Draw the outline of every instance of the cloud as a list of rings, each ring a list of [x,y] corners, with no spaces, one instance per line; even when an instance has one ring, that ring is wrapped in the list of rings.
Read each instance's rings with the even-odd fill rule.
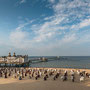
[[[55,13],[53,16],[46,17],[44,18],[45,22],[42,24],[33,25],[31,26],[32,32],[33,35],[34,33],[34,37],[32,39],[33,42],[37,42],[39,43],[48,41],[53,39],[55,40],[59,39],[60,41],[61,39],[65,41],[63,42],[68,42],[70,40],[74,38],[75,37],[68,36],[72,34],[73,35],[74,35],[78,32],[72,31],[75,29],[77,30],[81,28],[89,25],[89,21],[90,21],[89,19],[86,19],[88,17],[88,15],[85,19],[83,19],[81,18],[84,18],[84,14],[88,14],[89,13],[89,7],[90,3],[89,3],[90,1],[84,2],[83,0],[81,3],[81,0],[77,1],[79,0],[72,0],[74,1],[68,0],[69,1],[65,0],[59,0],[59,2],[54,4],[52,7],[52,8]],[[21,25],[17,28],[15,29],[20,29],[26,26],[29,23],[24,23],[26,24]],[[55,0],[50,0],[50,2],[55,2]],[[81,11],[78,10],[81,9]],[[72,23],[75,22],[75,24]],[[67,35],[67,36],[65,35],[66,33]],[[86,7],[87,5],[87,9]],[[86,12],[87,10],[88,12]],[[50,42],[51,44],[51,41]]]
[[[71,30],[79,30],[86,27],[90,27],[90,19],[85,19],[83,20],[79,23],[75,24],[70,27]]]
[[[36,20],[28,20],[28,21],[22,24],[19,24],[18,28],[17,26],[15,30],[12,30],[12,32],[10,32],[10,36],[9,37],[11,45],[9,45],[13,47],[14,45],[14,48],[18,48],[22,49],[23,47],[23,49],[26,48],[27,48],[27,44],[30,44],[27,42],[31,42],[29,41],[28,40],[29,33],[25,30],[23,29],[27,29],[25,28]]]
[[[79,21],[79,22],[83,19],[87,17],[89,14],[90,16],[90,8],[89,10],[90,6],[90,1],[88,0],[82,0],[84,1],[80,0],[71,0],[73,1],[69,0],[59,0],[59,2],[53,6],[53,8],[56,13],[57,14],[58,14],[67,18],[68,18],[69,23],[71,20],[71,22],[75,21],[73,22],[78,21]]]
[[[20,0],[19,4],[20,3],[21,4],[26,3],[27,0]]]
[[[25,40],[26,36],[27,36],[27,32],[19,30],[15,30],[17,31],[11,32],[10,37],[11,42],[12,40],[13,45],[17,46],[18,45],[22,44],[22,41]],[[20,47],[21,47],[21,46],[20,45]]]
[[[62,38],[62,42],[67,43],[68,42],[69,43],[75,40],[76,40],[76,35],[74,34],[70,34],[72,35],[65,35],[63,39]]]
[[[27,2],[27,0],[18,0],[15,4],[16,7]]]
[[[82,28],[88,26],[90,26],[90,19],[86,19],[81,22],[79,27]]]
[[[10,41],[8,42],[10,42],[10,46],[15,48],[18,49],[27,49],[28,48],[29,49],[28,45],[29,46],[30,45],[30,41],[28,41],[28,36],[29,36],[28,32],[21,29],[19,29],[15,28],[17,29],[11,32],[9,37]]]
[[[56,1],[54,0],[47,0],[51,3],[54,3]]]
[[[85,44],[89,42],[90,38],[88,31],[85,27],[89,27],[90,25],[90,16],[89,18],[90,12],[90,0],[58,0],[58,2],[55,2],[55,0],[49,0],[51,4],[52,3],[52,9],[54,13],[52,16],[49,16],[42,19],[42,23],[35,23],[31,25],[31,23],[34,21],[27,22],[23,24],[20,24],[15,30],[10,33],[10,37],[11,45],[15,47],[15,48],[22,49],[32,50],[33,53],[37,53],[38,55],[38,50],[42,55],[42,53],[44,54],[48,52],[54,51],[55,49],[59,50],[63,48],[64,49],[70,49],[70,47],[76,47],[78,45],[82,45],[83,43]],[[31,31],[27,31],[27,25],[29,26],[29,30]],[[84,28],[85,28],[82,33],[81,29]]]
[[[61,35],[62,33],[63,37],[59,39],[65,38],[64,37],[64,33],[65,34],[68,34],[72,32],[72,34],[75,34],[79,32],[77,30],[86,26],[89,26],[89,21],[88,14],[90,14],[90,8],[89,10],[90,5],[90,1],[84,2],[86,1],[76,0],[72,0],[74,1],[68,0],[59,0],[59,2],[54,4],[52,7],[52,8],[55,13],[53,16],[48,17],[44,18],[45,22],[44,24],[40,25],[40,27],[36,31],[38,35],[35,37],[37,41],[42,41],[46,39],[49,40],[49,38],[52,38],[56,36],[60,37],[60,33]],[[48,33],[50,33],[50,37],[48,37]],[[58,38],[54,38],[55,40]],[[75,30],[77,31],[74,31]]]
[[[41,26],[37,25],[34,28],[31,28],[35,30],[35,33],[36,33],[36,37],[34,38],[36,41],[40,41],[41,42],[45,40],[48,40],[61,33],[60,31],[66,28],[66,27],[61,27],[61,26],[59,26],[60,22],[62,22],[64,18],[58,18],[58,16],[56,16],[52,19],[50,21],[47,21],[41,25],[40,25]],[[37,26],[38,28],[36,28]],[[36,31],[35,28],[36,28]],[[39,27],[38,27],[39,26]]]

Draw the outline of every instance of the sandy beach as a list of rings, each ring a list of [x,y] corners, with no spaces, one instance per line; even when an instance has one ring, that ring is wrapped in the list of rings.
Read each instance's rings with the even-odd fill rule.
[[[19,80],[18,78],[16,79],[12,77],[7,78],[6,79],[4,78],[0,78],[0,90],[56,90],[54,89],[59,90],[90,90],[90,78],[85,80],[84,82],[80,82],[77,77],[76,81],[75,79],[75,82],[71,82],[69,77],[68,80],[63,82],[60,78],[60,77],[56,80],[54,81],[51,76],[49,79],[48,77],[47,81],[45,81],[41,78],[37,80],[36,81],[33,77],[33,79],[29,79],[29,77],[23,78],[25,79]],[[78,70],[83,71],[83,70],[89,73],[90,73],[90,70],[88,69],[72,69],[62,68],[60,69],[62,70],[68,70],[66,71],[74,70]],[[49,68],[45,68],[43,69],[47,69]],[[59,69],[61,68],[56,68]]]
[[[11,83],[4,84],[0,84],[0,90],[56,90],[54,89],[59,90],[90,90],[90,87],[85,86],[84,83],[80,83],[82,84],[78,83],[67,82],[63,82],[56,80],[58,81],[41,81],[43,80],[38,81],[34,81],[26,80],[27,81],[23,80],[21,81],[11,82],[10,80]]]

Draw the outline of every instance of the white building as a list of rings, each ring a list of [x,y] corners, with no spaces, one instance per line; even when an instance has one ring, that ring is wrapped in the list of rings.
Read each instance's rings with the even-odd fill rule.
[[[28,60],[28,55],[22,56],[23,55],[18,55],[16,56],[15,52],[12,57],[10,52],[8,56],[0,57],[0,63],[6,63],[10,64],[8,63],[17,64],[21,64]]]

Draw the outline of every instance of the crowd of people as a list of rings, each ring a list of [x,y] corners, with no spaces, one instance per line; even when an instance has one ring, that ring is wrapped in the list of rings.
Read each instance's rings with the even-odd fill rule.
[[[87,71],[83,71],[77,70],[78,71],[72,70],[65,70],[61,69],[49,68],[48,69],[44,68],[0,68],[0,78],[7,78],[11,77],[21,80],[27,77],[30,79],[34,79],[37,80],[41,78],[45,81],[49,79],[47,78],[50,78],[51,76],[52,80],[57,80],[59,77],[62,81],[66,81],[69,80],[69,77],[71,81],[74,82],[76,81],[77,76],[80,78],[78,78],[80,82],[85,81],[86,78],[90,78],[90,73],[86,72]]]

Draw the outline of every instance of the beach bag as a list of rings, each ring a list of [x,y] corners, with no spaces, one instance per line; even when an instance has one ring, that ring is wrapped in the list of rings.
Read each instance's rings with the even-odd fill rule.
[[[20,75],[19,80],[22,80],[22,77]]]

